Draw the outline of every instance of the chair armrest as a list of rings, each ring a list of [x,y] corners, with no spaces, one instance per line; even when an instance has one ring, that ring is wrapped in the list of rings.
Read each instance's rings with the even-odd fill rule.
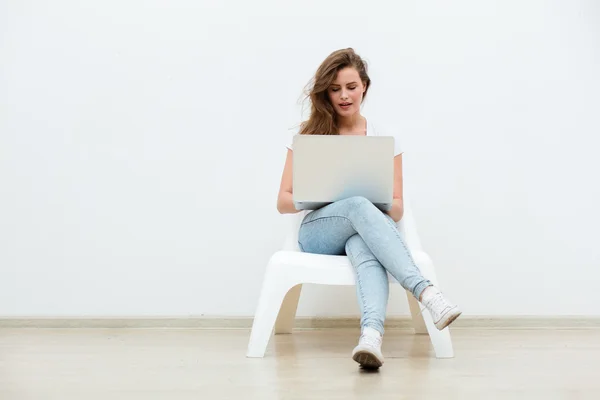
[[[409,200],[405,194],[403,201],[404,207],[404,213],[402,219],[398,223],[398,228],[404,239],[407,246],[412,253],[419,252],[423,251],[420,239],[418,233],[415,220],[412,211]]]

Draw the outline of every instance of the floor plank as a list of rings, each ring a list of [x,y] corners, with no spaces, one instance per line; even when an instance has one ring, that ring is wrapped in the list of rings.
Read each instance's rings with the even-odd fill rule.
[[[264,359],[247,359],[245,353],[249,332],[244,330],[159,329],[0,329],[0,400],[57,399],[108,399],[112,400],[129,399],[361,399],[600,399],[600,330],[492,330],[454,329],[452,333],[456,356],[452,359],[439,360],[435,358],[427,337],[402,330],[390,330],[386,333],[383,347],[386,363],[379,373],[362,372],[350,358],[350,352],[356,343],[358,331],[353,329],[296,331],[291,335],[276,335]]]

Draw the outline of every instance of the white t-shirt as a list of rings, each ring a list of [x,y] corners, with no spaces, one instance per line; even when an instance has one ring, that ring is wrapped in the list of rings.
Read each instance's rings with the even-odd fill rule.
[[[398,139],[398,135],[394,134],[394,132],[388,130],[375,123],[372,122],[368,119],[366,119],[366,136],[390,136],[394,137],[394,145],[395,147],[394,152],[394,156],[396,156],[403,153],[402,147]],[[293,138],[299,131],[299,127],[290,130],[290,135],[287,141],[287,148],[293,151]],[[300,212],[304,216],[313,210],[305,210]]]
[[[376,123],[371,122],[369,119],[366,119],[366,136],[390,136],[394,137],[395,148],[394,151],[394,156],[396,156],[403,153],[402,147],[398,138],[398,136],[394,132],[390,131]],[[291,150],[294,150],[292,145],[294,136],[299,133],[299,127],[292,129],[290,129],[286,147]]]

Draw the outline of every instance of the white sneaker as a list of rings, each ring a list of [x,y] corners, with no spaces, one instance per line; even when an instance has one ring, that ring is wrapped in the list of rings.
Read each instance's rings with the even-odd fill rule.
[[[460,310],[457,306],[450,303],[437,288],[433,286],[429,286],[423,293],[422,298],[422,303],[429,311],[437,329],[441,330],[451,324],[454,320],[460,316],[462,312]]]
[[[384,358],[381,352],[382,336],[378,331],[369,327],[364,328],[358,344],[354,349],[352,355],[353,360],[360,364],[361,367],[367,369],[376,369],[382,366],[384,362]]]

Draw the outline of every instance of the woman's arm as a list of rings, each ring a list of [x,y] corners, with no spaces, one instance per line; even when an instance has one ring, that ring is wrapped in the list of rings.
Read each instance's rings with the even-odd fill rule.
[[[285,163],[282,175],[278,197],[277,202],[277,209],[281,214],[298,213],[294,205],[292,192],[293,188],[293,175],[292,171],[293,165],[293,150],[288,149]]]
[[[404,212],[403,203],[403,188],[402,165],[402,153],[394,157],[394,180],[393,201],[391,210],[387,211],[387,214],[396,222],[401,220]]]

